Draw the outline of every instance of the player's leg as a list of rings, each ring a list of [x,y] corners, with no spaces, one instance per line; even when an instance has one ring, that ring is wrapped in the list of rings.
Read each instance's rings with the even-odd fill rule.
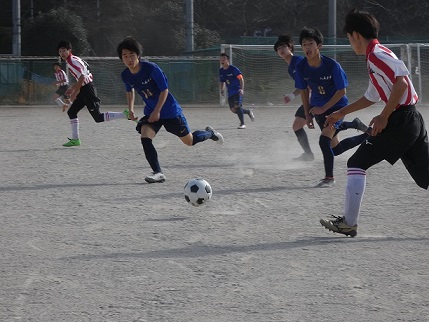
[[[141,118],[136,127],[137,132],[141,133],[141,142],[145,155],[146,159],[150,166],[153,172],[145,177],[145,181],[149,183],[161,183],[165,181],[165,175],[163,174],[159,163],[158,156],[155,146],[153,144],[153,140],[158,132],[162,125],[162,121],[159,121],[152,123],[147,122],[148,116],[143,116],[145,117]]]
[[[292,127],[294,132],[300,145],[305,152],[299,157],[293,159],[295,160],[300,161],[310,161],[314,160],[314,155],[310,147],[307,134],[304,128],[306,125],[306,121],[305,112],[302,104],[298,109],[295,114],[295,118]]]
[[[342,122],[336,126],[338,132],[349,129],[354,129],[358,130],[362,132],[367,132],[368,128],[368,126],[362,122],[359,118],[356,118],[351,121],[352,122],[344,121]]]
[[[319,145],[322,152],[324,164],[325,174],[325,178],[320,181],[317,187],[332,187],[335,183],[333,170],[334,168],[334,155],[332,150],[331,145],[332,138],[335,133],[335,129],[331,129],[326,127],[322,131],[319,140]]]
[[[337,156],[343,153],[348,150],[353,148],[361,144],[367,139],[369,135],[365,131],[365,133],[355,136],[344,139],[339,142],[333,148],[332,146],[332,150],[334,154],[334,156]]]
[[[229,105],[231,112],[237,115],[239,119],[240,123],[238,127],[240,129],[244,129],[246,128],[244,120],[244,115],[243,110],[241,106],[242,102],[242,97],[238,94],[236,94],[229,97],[228,100]]]
[[[182,142],[188,146],[192,146],[198,143],[211,139],[215,141],[219,144],[223,144],[223,136],[219,132],[215,131],[212,127],[208,126],[205,130],[197,130],[191,133],[185,116],[182,114],[177,117],[172,119],[164,120],[164,126],[167,131],[179,137]]]
[[[64,144],[62,145],[66,147],[79,146],[81,143],[79,136],[79,120],[77,115],[80,110],[85,106],[85,104],[81,98],[81,97],[80,93],[79,93],[72,105],[68,110],[67,112],[70,122],[72,134],[72,137],[68,139],[70,140]]]

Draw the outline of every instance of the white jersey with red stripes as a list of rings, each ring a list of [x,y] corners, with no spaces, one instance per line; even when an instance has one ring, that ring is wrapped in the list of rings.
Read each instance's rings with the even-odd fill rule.
[[[377,102],[381,99],[383,102],[387,103],[391,94],[392,85],[396,82],[396,77],[403,76],[408,85],[408,88],[401,98],[398,106],[411,105],[415,105],[418,100],[418,96],[409,77],[409,72],[403,61],[398,59],[398,57],[389,49],[379,43],[378,40],[373,40],[368,46],[366,53],[367,66],[370,80],[369,81],[369,86],[364,96],[371,102]]]
[[[85,85],[93,81],[93,77],[91,73],[88,69],[87,64],[80,58],[71,54],[66,60],[69,71],[77,81],[81,76],[82,74],[84,77],[84,81],[83,85]]]
[[[61,83],[58,84],[58,86],[64,86],[69,84],[69,81],[67,76],[65,72],[61,69],[57,70],[56,70],[54,74],[57,81]]]

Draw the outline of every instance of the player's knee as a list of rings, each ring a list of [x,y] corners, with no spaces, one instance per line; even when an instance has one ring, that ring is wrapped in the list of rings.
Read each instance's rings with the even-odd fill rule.
[[[70,119],[74,119],[77,118],[77,114],[73,109],[69,109],[67,112],[68,115]]]
[[[96,114],[92,115],[94,120],[96,123],[100,123],[105,121],[104,116],[104,114],[103,114],[99,113],[101,114]]]
[[[237,112],[239,107],[234,107],[230,108],[231,112],[235,113],[233,114],[237,114]]]

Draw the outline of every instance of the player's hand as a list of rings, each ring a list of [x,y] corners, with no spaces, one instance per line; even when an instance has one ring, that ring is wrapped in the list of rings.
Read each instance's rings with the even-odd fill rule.
[[[327,127],[334,128],[335,123],[340,120],[344,118],[343,112],[342,114],[340,109],[337,111],[336,111],[327,116],[325,121],[324,126]]]
[[[135,116],[134,111],[129,111],[130,113],[129,112],[130,120],[135,121],[139,118]]]
[[[309,113],[313,115],[319,115],[324,113],[325,111],[326,113],[326,109],[321,107],[314,107],[310,109]]]
[[[158,121],[160,118],[160,112],[154,111],[150,114],[150,115],[148,119],[148,122],[151,123]]]
[[[244,95],[244,90],[243,89],[239,89],[238,93],[240,94],[238,95],[242,95],[240,96]]]
[[[372,127],[371,136],[375,136],[383,131],[386,127],[388,123],[388,118],[383,117],[382,115],[377,115],[379,116],[374,117],[369,124],[369,127]]]
[[[62,108],[62,112],[65,112],[69,107],[69,105],[68,104],[64,104]]]
[[[295,96],[293,93],[291,94],[284,95],[284,98],[283,99],[285,104],[287,104],[293,100]]]
[[[308,128],[310,129],[314,129],[315,128],[314,126],[313,117],[310,113],[306,118],[306,123]]]

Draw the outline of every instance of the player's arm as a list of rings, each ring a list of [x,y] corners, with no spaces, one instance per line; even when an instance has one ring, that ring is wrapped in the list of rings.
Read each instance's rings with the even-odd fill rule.
[[[132,91],[126,92],[126,95],[130,117],[131,120],[136,120],[137,118],[135,117],[134,110],[135,96],[135,92],[133,88],[130,90]]]
[[[166,88],[166,89],[160,92],[158,101],[153,111],[150,115],[148,119],[149,122],[154,122],[159,120],[161,111],[167,99],[169,91],[168,92],[168,88]]]
[[[220,81],[219,85],[219,89],[222,96],[226,95],[225,94],[224,89],[225,91],[225,82]]]
[[[404,78],[404,76],[398,76],[392,86],[391,93],[386,104],[381,113],[377,116],[373,118],[369,124],[373,129],[371,135],[375,136],[383,131],[387,125],[389,117],[399,104],[400,101],[404,93],[408,88],[408,84]]]
[[[339,110],[332,113],[326,117],[326,120],[324,125],[333,128],[335,123],[340,120],[344,118],[345,116],[346,115],[354,112],[368,107],[376,103],[369,100],[364,96],[359,99],[353,103]]]
[[[310,111],[311,114],[321,114],[325,113],[328,109],[334,106],[342,97],[346,95],[346,88],[342,88],[344,89],[337,90],[335,93],[328,102],[326,102],[323,106],[319,107],[313,107]]]
[[[238,79],[240,84],[240,88],[238,92],[240,95],[244,95],[244,79],[242,74],[240,74],[237,76],[237,80]]]

